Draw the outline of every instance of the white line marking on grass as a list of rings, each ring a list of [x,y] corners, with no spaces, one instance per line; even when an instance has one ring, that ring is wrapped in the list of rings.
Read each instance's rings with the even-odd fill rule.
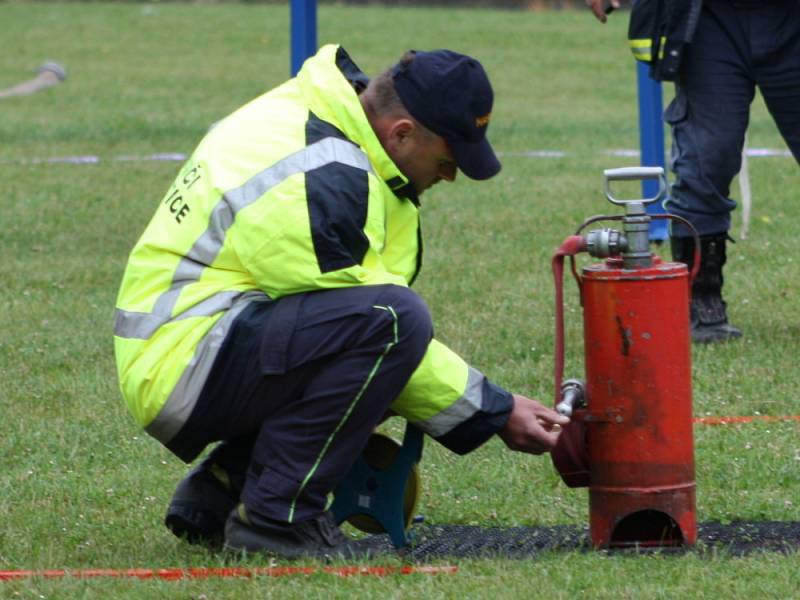
[[[17,159],[0,159],[0,164],[97,164],[101,162],[129,162],[152,161],[185,161],[189,155],[182,153],[172,153],[168,152],[140,156],[134,155],[126,155],[116,156],[109,159],[101,159],[101,157],[93,155],[59,156],[42,158],[40,157]]]
[[[524,151],[497,152],[498,156],[505,157],[555,158],[561,158],[569,156],[574,153],[558,150],[522,150]],[[747,157],[792,157],[791,152],[787,149],[757,148],[747,148],[746,153]],[[602,151],[603,154],[612,156],[638,158],[640,155],[640,151],[636,149],[631,149],[622,148],[618,149],[607,149]]]
[[[746,155],[749,157],[763,157],[772,156],[791,157],[792,155],[790,151],[785,149],[756,148],[755,148],[746,148]]]
[[[188,155],[181,153],[158,153],[144,156],[126,155],[116,157],[112,160],[125,162],[138,161],[185,161],[188,157]]]
[[[0,159],[0,164],[97,164],[103,162],[132,162],[155,161],[180,162],[187,160],[188,154],[177,152],[163,152],[145,155],[120,155],[105,159],[95,155],[85,155],[23,158],[15,159]],[[546,158],[564,158],[574,154],[560,150],[542,149],[502,152],[497,152],[498,156],[505,157]],[[770,157],[792,157],[791,151],[784,149],[762,148],[747,148],[746,155],[753,158]],[[623,148],[602,150],[603,154],[613,156],[635,158],[640,156],[640,150]]]
[[[537,158],[561,158],[567,156],[566,152],[558,150],[525,150],[527,151],[503,152],[496,153],[500,156],[532,157]]]

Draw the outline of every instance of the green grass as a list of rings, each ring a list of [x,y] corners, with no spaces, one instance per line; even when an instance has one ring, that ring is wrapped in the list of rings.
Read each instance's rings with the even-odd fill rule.
[[[114,302],[126,256],[176,172],[177,163],[116,161],[118,156],[191,151],[210,124],[288,75],[288,8],[281,6],[189,4],[0,4],[5,49],[0,55],[0,89],[18,83],[49,57],[63,62],[70,72],[66,84],[29,97],[0,100],[0,305],[4,314],[0,350],[0,569],[216,566],[225,559],[176,541],[161,525],[163,511],[185,467],[135,426],[123,407],[116,384],[111,333]],[[540,13],[432,8],[413,9],[324,5],[319,9],[319,43],[341,41],[368,74],[388,67],[406,48],[448,47],[479,56],[492,77],[497,97],[490,137],[505,159],[502,176],[482,184],[462,180],[438,187],[424,198],[425,266],[417,287],[433,309],[437,335],[504,386],[549,402],[552,394],[553,297],[549,260],[554,247],[588,215],[611,211],[602,194],[601,169],[635,164],[635,159],[608,156],[604,149],[638,147],[634,68],[624,43],[625,14],[615,15],[607,26],[598,25],[588,11]],[[0,583],[1,598],[264,598],[268,597],[505,598],[694,598],[797,597],[800,555],[628,557],[559,552],[527,560],[458,560],[458,575],[337,578],[331,575],[182,582],[39,580]],[[754,203],[750,237],[731,247],[726,289],[731,315],[747,334],[740,343],[692,350],[696,415],[798,414],[796,358],[800,321],[795,213],[798,167],[791,158],[757,158],[750,161]],[[509,453],[494,441],[461,459],[428,442],[421,467],[423,493],[420,509],[430,523],[496,525],[585,524],[588,512],[586,491],[564,488],[547,459]],[[797,422],[696,428],[698,520],[798,520],[800,516],[800,445]],[[582,375],[580,310],[574,285],[567,286],[567,375]],[[784,147],[760,100],[755,105],[749,142],[754,147]],[[96,154],[98,165],[31,164],[33,158]],[[528,158],[513,153],[546,149],[567,151],[566,158]]]

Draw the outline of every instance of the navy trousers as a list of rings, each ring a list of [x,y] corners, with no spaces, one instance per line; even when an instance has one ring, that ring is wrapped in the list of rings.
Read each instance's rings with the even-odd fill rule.
[[[665,119],[672,127],[672,147],[671,166],[676,178],[667,205],[668,211],[689,220],[702,236],[726,233],[730,226],[730,214],[737,204],[730,196],[730,185],[741,166],[741,157],[751,104],[757,87],[761,92],[769,111],[795,158],[800,162],[800,3],[795,0],[704,0],[695,35],[682,60],[674,98],[665,112]],[[684,226],[673,224],[673,235],[680,237],[691,235]]]
[[[401,286],[383,285],[320,291],[286,297],[273,302],[256,302],[241,313],[225,341],[192,416],[168,447],[186,461],[194,459],[209,442],[224,441],[212,453],[214,459],[243,484],[241,499],[249,510],[281,522],[300,522],[320,514],[325,508],[327,496],[352,466],[373,431],[421,361],[433,334],[428,308],[416,293]]]

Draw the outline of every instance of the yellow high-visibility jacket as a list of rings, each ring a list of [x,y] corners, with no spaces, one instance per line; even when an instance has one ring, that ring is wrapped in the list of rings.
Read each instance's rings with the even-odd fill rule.
[[[409,182],[390,159],[372,130],[355,91],[368,81],[341,47],[329,44],[307,61],[296,77],[250,102],[214,126],[185,164],[131,253],[118,296],[114,327],[116,360],[122,393],[132,414],[151,434],[166,445],[190,416],[222,343],[236,316],[250,302],[320,289],[379,284],[410,285],[419,268],[421,252],[418,203]],[[493,384],[444,345],[432,339],[422,362],[391,408],[456,451],[465,453],[486,440],[504,421],[511,404],[510,394]],[[489,403],[493,406],[491,426],[478,421]],[[314,177],[314,191],[307,182]]]

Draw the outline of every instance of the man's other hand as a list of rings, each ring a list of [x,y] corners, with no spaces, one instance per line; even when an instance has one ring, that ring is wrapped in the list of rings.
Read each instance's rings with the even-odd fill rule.
[[[611,0],[607,9],[606,6],[606,0],[585,0],[586,4],[592,11],[598,20],[604,23],[607,21],[607,14],[614,10],[619,8],[620,4],[619,0]]]
[[[514,406],[505,427],[497,433],[510,449],[537,455],[548,452],[555,447],[562,427],[569,423],[569,418],[559,414],[554,410],[546,407],[536,401],[520,395],[513,394]]]

